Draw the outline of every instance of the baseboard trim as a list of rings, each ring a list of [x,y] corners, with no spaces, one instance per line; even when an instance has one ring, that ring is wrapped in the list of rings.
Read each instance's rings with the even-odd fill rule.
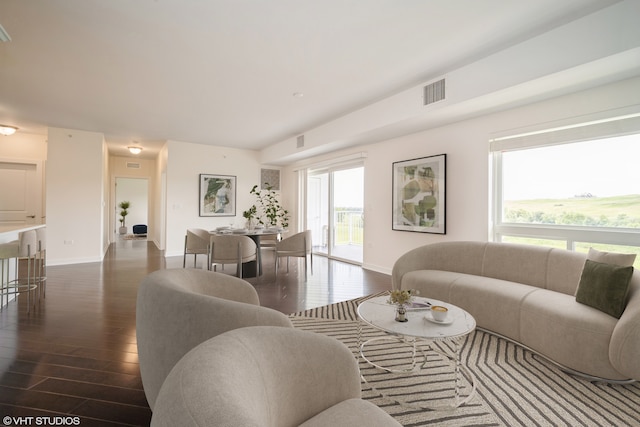
[[[363,269],[369,270],[391,276],[392,271],[391,269],[379,266],[373,264],[363,263],[362,266]]]

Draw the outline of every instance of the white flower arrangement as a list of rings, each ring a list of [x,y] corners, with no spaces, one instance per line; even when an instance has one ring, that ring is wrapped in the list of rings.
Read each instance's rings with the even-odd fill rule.
[[[403,306],[411,301],[412,295],[413,290],[391,290],[389,296],[388,303]]]

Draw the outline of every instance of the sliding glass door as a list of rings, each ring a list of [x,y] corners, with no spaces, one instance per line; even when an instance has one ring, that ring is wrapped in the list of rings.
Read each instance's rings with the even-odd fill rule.
[[[312,231],[313,253],[329,255],[329,243],[328,239],[329,233],[329,174],[326,172],[318,172],[316,173],[310,172],[307,181],[307,228]]]
[[[307,181],[307,224],[313,235],[314,252],[334,258],[361,264],[363,260],[363,236],[364,220],[363,209],[364,167],[359,165],[346,168],[333,168],[309,171]]]

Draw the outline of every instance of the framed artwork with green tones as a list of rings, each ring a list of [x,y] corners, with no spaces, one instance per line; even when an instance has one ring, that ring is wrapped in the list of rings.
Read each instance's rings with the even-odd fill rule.
[[[446,234],[446,154],[438,155],[397,162],[393,162],[393,195],[392,230],[442,234]]]
[[[204,174],[200,174],[199,185],[199,216],[203,217],[230,216],[236,216],[236,176]]]

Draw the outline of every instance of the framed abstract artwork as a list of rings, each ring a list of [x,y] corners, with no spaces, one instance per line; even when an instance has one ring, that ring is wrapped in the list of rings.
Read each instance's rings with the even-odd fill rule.
[[[441,234],[446,234],[446,154],[442,154],[393,163],[392,229],[397,230]]]
[[[261,180],[260,182],[262,190],[271,189],[275,191],[280,191],[280,170],[276,169],[266,169],[262,168],[261,171]]]
[[[199,176],[199,216],[203,217],[232,216],[236,216],[236,176],[201,174]]]

